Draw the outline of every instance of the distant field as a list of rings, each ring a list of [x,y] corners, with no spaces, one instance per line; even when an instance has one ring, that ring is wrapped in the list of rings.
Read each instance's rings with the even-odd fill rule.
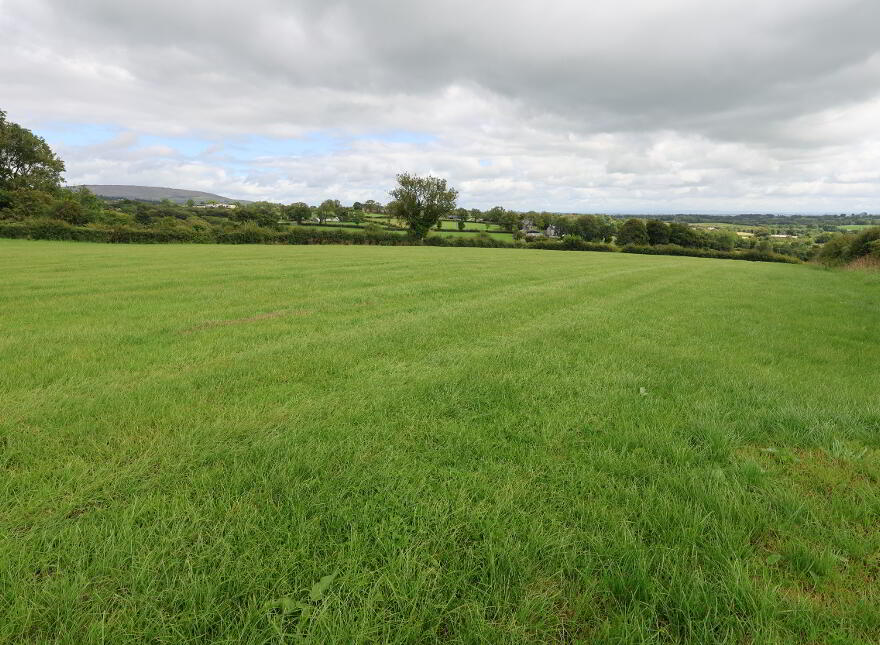
[[[880,342],[880,276],[828,271],[802,266],[640,255],[461,248],[325,246],[104,245],[0,240],[0,365],[0,642],[5,643],[672,643],[876,643],[880,637]]]
[[[494,224],[490,224],[481,222],[480,223],[469,221],[465,223],[467,229],[474,229],[484,231],[489,231],[502,232],[500,227]],[[454,221],[442,220],[442,226],[443,230],[458,231],[458,222]]]
[[[334,230],[341,231],[363,231],[363,227],[354,226],[352,222],[352,226],[331,225],[333,226],[313,225],[305,224],[301,225],[302,228],[307,228],[315,230],[330,231]],[[299,226],[295,224],[290,224],[293,226]]]
[[[456,230],[444,230],[442,231],[432,231],[430,235],[440,235],[449,237],[460,236],[474,237],[480,233],[464,232]],[[486,234],[495,239],[508,241],[509,242],[513,240],[513,234],[504,232],[492,231]]]
[[[500,227],[494,224],[483,223],[477,223],[469,221],[465,223],[467,229],[500,233],[504,233]],[[460,233],[457,221],[441,220],[442,231]],[[381,221],[385,220],[394,221],[387,218],[374,216],[370,218]],[[508,237],[511,234],[507,233]],[[433,229],[431,230],[437,232]]]

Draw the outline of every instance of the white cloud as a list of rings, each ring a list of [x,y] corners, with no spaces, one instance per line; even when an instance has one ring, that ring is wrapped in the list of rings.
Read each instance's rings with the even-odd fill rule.
[[[880,22],[880,4],[874,0],[615,0],[535,2],[497,0],[420,3],[386,0],[337,2],[256,0],[246,4],[214,1],[0,0],[0,105],[14,121],[50,134],[57,122],[117,127],[122,134],[75,144],[48,137],[66,159],[70,183],[130,183],[187,187],[247,198],[319,201],[326,197],[385,200],[396,171],[441,173],[459,187],[464,205],[590,211],[880,211],[880,44],[874,29]],[[249,137],[266,144],[264,150],[237,149]]]

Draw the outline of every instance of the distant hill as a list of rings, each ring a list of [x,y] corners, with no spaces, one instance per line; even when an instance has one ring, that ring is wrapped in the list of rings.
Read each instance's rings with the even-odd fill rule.
[[[167,199],[175,203],[183,204],[191,199],[197,203],[213,201],[220,203],[233,203],[238,202],[247,203],[251,200],[241,200],[229,198],[207,192],[172,188],[128,185],[84,185],[87,189],[99,196],[112,199],[127,199],[139,201],[158,202]],[[71,186],[75,188],[80,186]]]

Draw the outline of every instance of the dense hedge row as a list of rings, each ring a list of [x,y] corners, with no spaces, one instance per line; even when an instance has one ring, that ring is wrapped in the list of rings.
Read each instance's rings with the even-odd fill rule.
[[[818,255],[818,261],[828,266],[841,266],[858,260],[862,258],[870,258],[875,262],[880,261],[880,227],[870,227],[856,234],[847,234],[835,236],[824,245]]]
[[[754,249],[750,249],[739,251],[726,251],[710,249],[684,247],[675,245],[639,246],[629,245],[620,249],[625,253],[684,256],[720,259],[728,259],[796,264],[802,263],[801,259],[771,252],[765,252]]]
[[[399,233],[379,230],[352,231],[295,227],[280,231],[247,224],[232,228],[211,228],[195,229],[183,227],[153,228],[82,226],[75,226],[59,220],[47,219],[33,219],[24,221],[0,221],[0,237],[26,239],[62,240],[114,243],[210,243],[233,244],[281,244],[304,245],[324,244],[387,245],[403,246],[419,244],[415,239]],[[430,235],[421,244],[432,246],[457,247],[518,248],[570,251],[622,252],[655,255],[674,255],[713,258],[792,263],[800,263],[796,258],[753,250],[737,251],[721,251],[709,249],[689,248],[673,245],[643,246],[627,246],[621,249],[611,244],[585,241],[575,236],[567,236],[559,240],[544,239],[528,242],[497,239],[485,234],[478,234],[473,236],[452,236]]]

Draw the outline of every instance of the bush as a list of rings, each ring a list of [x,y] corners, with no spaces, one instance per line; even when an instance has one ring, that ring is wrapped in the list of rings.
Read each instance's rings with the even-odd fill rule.
[[[848,259],[853,260],[871,254],[877,246],[876,244],[880,239],[880,227],[873,227],[864,230],[857,234],[850,242],[848,253]]]
[[[850,245],[855,236],[849,235],[837,235],[822,246],[818,253],[817,258],[821,263],[827,266],[838,266],[846,263],[849,259],[849,253]]]
[[[618,249],[611,244],[599,242],[589,242],[582,240],[571,240],[567,242],[563,240],[552,240],[548,238],[539,238],[527,244],[528,248],[552,250],[588,251],[609,252],[613,252]]]
[[[666,245],[648,246],[628,245],[621,250],[626,253],[657,255],[664,255],[741,260],[774,262],[796,264],[801,263],[799,259],[774,253],[767,253],[755,250],[739,251],[725,251],[712,249],[688,248],[676,245]]]

